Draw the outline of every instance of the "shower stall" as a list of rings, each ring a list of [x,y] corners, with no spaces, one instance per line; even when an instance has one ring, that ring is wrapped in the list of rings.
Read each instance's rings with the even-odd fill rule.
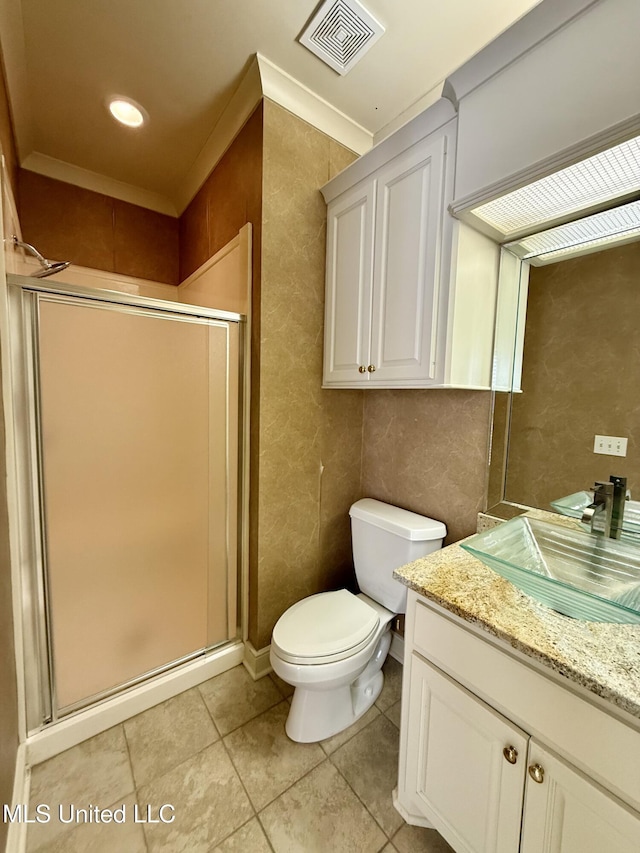
[[[68,285],[45,285],[33,279],[9,275],[8,290],[16,495],[21,572],[22,626],[27,727],[31,732],[235,641],[239,635],[239,586],[243,315]]]

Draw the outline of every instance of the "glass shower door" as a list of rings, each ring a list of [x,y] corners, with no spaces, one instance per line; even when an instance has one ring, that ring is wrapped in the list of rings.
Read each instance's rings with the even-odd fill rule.
[[[36,335],[43,554],[54,706],[62,714],[135,680],[236,636],[237,615],[238,324],[77,298],[39,294],[37,298]]]

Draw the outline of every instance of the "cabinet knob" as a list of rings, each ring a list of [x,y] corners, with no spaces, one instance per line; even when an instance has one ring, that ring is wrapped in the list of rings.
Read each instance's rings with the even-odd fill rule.
[[[528,770],[529,774],[533,780],[537,783],[543,783],[544,779],[544,769],[540,764],[535,764],[529,766]]]
[[[515,765],[517,761],[518,753],[517,749],[511,745],[504,748],[503,751],[504,758],[511,764]]]
[[[363,365],[360,365],[358,368],[359,373],[363,374],[367,372],[367,368]]]
[[[371,364],[367,367],[368,372],[372,373],[375,372],[376,368],[375,365]]]

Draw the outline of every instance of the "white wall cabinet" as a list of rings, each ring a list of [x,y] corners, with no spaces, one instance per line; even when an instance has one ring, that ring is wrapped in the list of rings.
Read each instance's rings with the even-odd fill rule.
[[[631,853],[640,849],[640,814],[637,810],[639,733],[482,639],[410,592],[406,626],[401,751],[397,806],[409,823],[435,827],[458,853]],[[473,690],[485,690],[496,697],[495,703],[486,695],[479,697]],[[564,735],[570,728],[573,738]]]
[[[421,117],[390,138],[339,175],[323,190],[328,200],[324,367],[324,387],[466,387],[489,388],[497,280],[498,246],[487,238],[452,220],[446,209],[452,197],[456,122],[454,118],[416,140],[428,119]]]

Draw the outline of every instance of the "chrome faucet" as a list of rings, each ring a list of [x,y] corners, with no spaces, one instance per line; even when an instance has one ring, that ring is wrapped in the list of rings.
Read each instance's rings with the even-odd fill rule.
[[[582,517],[582,522],[589,525],[592,533],[603,532],[605,536],[610,537],[613,505],[614,487],[613,483],[609,482],[596,481],[593,488],[594,496],[593,502],[585,508]],[[601,517],[604,523],[604,530],[596,530],[596,523],[600,521]]]
[[[613,485],[612,513],[611,520],[610,537],[618,539],[620,538],[623,526],[625,502],[629,497],[629,493],[627,490],[627,478],[612,475],[609,480]]]
[[[602,533],[607,537],[619,539],[623,527],[624,507],[625,501],[628,497],[626,486],[626,478],[612,475],[609,482],[596,481],[593,488],[594,500],[584,511],[582,517],[582,522],[589,525],[592,533]],[[599,525],[602,520],[602,527]]]

